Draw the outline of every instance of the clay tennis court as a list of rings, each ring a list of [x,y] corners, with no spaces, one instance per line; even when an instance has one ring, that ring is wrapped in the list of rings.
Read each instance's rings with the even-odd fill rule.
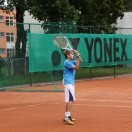
[[[0,132],[132,132],[132,76],[127,76],[127,77],[99,79],[92,80],[78,81],[76,83],[76,96],[77,100],[74,105],[72,115],[76,120],[75,125],[67,125],[62,122],[63,117],[65,109],[64,96],[64,92],[0,92]]]

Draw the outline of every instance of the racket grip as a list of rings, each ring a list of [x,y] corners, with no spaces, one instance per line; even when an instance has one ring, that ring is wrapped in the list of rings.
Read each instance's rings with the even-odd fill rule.
[[[80,56],[80,53],[77,53],[76,56]]]
[[[80,53],[77,53],[76,56],[79,57],[80,55]]]

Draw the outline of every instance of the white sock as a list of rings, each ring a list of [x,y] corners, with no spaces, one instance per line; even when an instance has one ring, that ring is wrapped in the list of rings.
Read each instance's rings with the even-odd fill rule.
[[[70,116],[71,113],[69,112],[65,112],[65,116],[67,117]]]

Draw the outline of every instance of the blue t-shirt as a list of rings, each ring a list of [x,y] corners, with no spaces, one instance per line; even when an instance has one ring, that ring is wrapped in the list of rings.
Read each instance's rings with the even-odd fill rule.
[[[64,68],[63,81],[64,84],[74,84],[75,80],[75,73],[77,71],[72,68],[76,63],[76,61],[74,60],[65,60],[64,64]]]

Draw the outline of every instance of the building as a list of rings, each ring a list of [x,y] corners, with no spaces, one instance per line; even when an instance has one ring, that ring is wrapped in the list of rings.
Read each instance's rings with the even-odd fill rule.
[[[43,34],[44,33],[44,29],[42,28],[42,24],[43,22],[36,20],[38,19],[33,18],[33,14],[32,16],[28,11],[25,11],[24,20],[24,29],[28,31],[30,28],[30,32],[35,33],[42,33]]]
[[[16,11],[14,10],[13,12],[7,13],[4,11],[0,9],[0,57],[5,58],[7,58],[14,57],[15,53],[15,48],[16,36],[17,38],[16,33],[16,18],[15,20]],[[44,33],[43,28],[41,26],[42,23],[33,18],[33,16],[28,13],[30,12],[26,11],[25,10],[24,21],[24,29],[31,32],[36,33]]]
[[[9,57],[13,57],[14,56],[15,48],[16,32],[16,27],[15,22],[16,24],[15,15],[16,14],[15,10],[9,13],[7,13],[3,10],[0,9],[0,57],[5,58]]]
[[[132,12],[124,12],[124,15],[123,19],[118,18],[117,21],[117,27],[118,29],[116,33],[119,34],[132,34]]]
[[[124,16],[123,19],[120,20],[118,17],[117,22],[117,27],[119,27],[119,28],[116,33],[119,34],[131,34],[132,36],[132,12],[124,12]],[[128,64],[130,65],[127,65],[127,67],[132,68],[132,64]]]

